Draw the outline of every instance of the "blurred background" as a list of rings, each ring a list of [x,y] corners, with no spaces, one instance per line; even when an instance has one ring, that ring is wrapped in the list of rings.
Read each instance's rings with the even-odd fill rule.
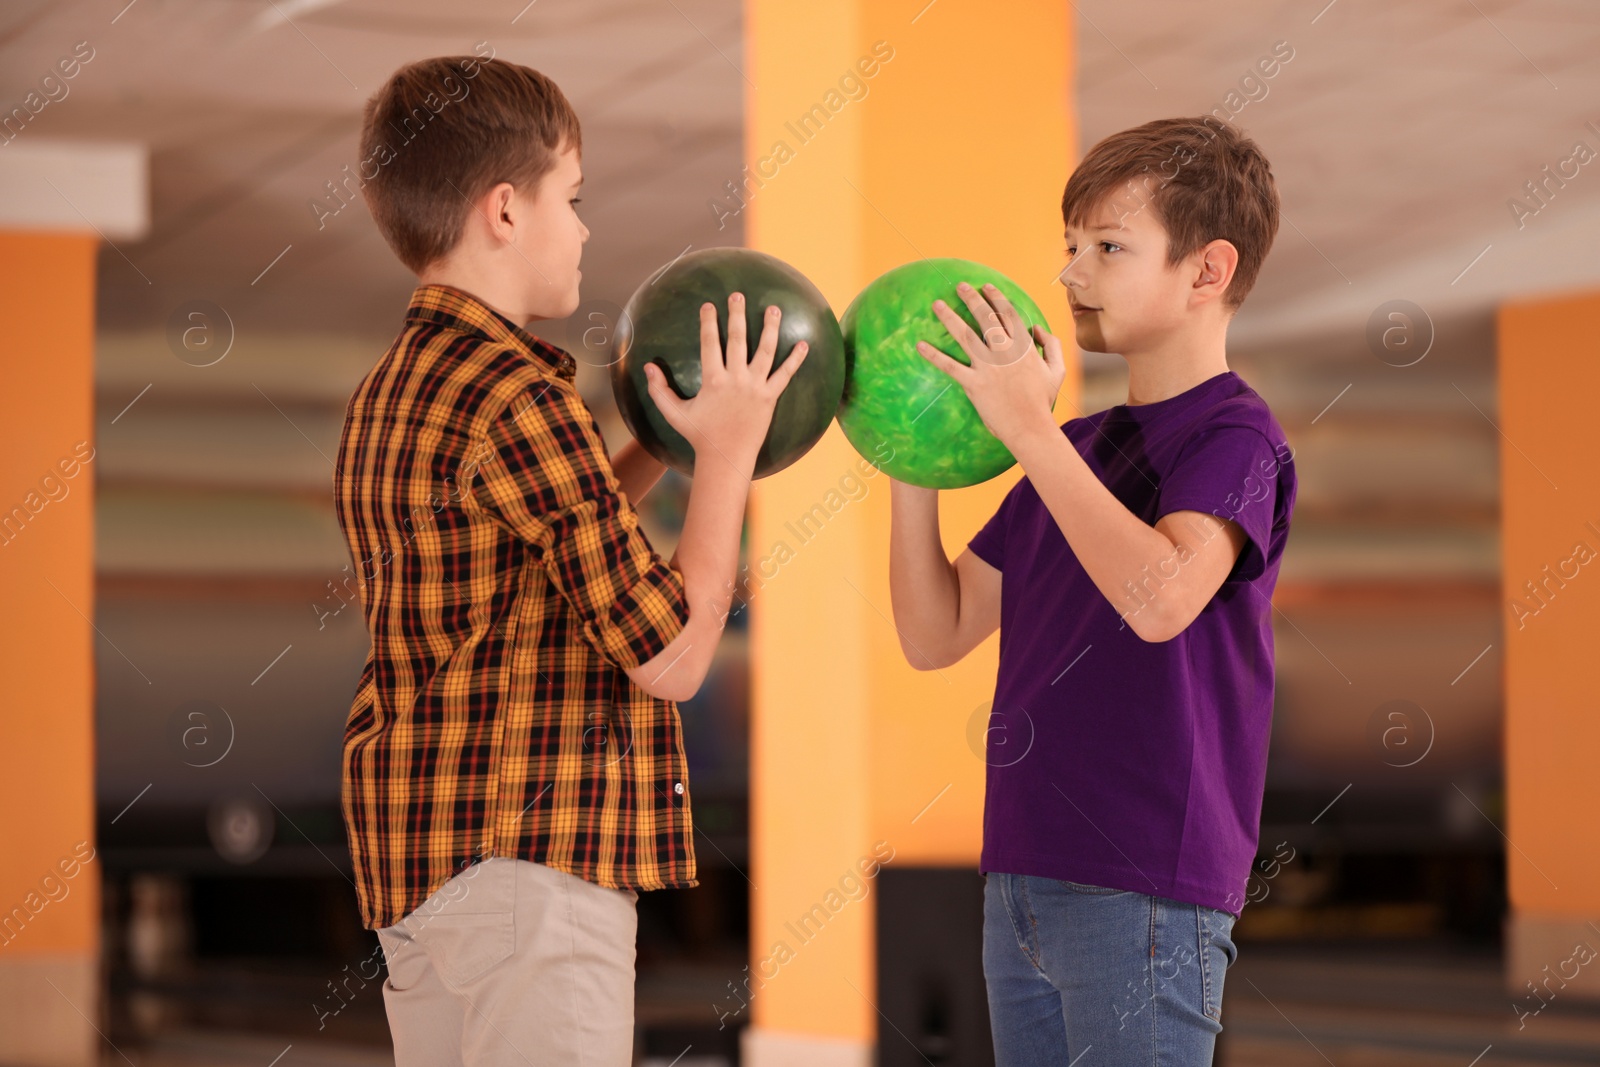
[[[800,13],[773,0],[461,0],[8,0],[0,5],[0,188],[8,383],[0,484],[8,668],[6,803],[0,813],[0,1064],[373,1064],[390,1062],[376,937],[359,926],[338,804],[340,735],[368,643],[329,482],[347,398],[397,332],[414,282],[379,237],[353,180],[362,103],[397,65],[422,55],[489,53],[554,76],[584,122],[585,303],[570,320],[529,327],[579,357],[578,383],[615,453],[629,438],[610,395],[608,332],[635,285],[690,247],[761,246],[820,279],[838,311],[878,271],[925,254],[985,259],[1013,273],[1064,332],[1058,201],[1072,162],[1103,136],[1157,117],[1214,113],[1249,133],[1272,161],[1285,213],[1275,247],[1230,333],[1230,365],[1270,403],[1294,448],[1301,490],[1274,604],[1278,681],[1258,872],[1236,933],[1219,1064],[1570,1064],[1600,1062],[1600,986],[1581,949],[1599,945],[1591,640],[1599,602],[1576,575],[1600,539],[1587,411],[1600,317],[1600,65],[1600,8],[1582,0],[1454,0],[980,5],[969,0],[826,3]],[[761,602],[733,616],[708,685],[681,709],[695,798],[700,887],[640,895],[637,1062],[681,1066],[784,1061],[744,1029],[813,1036],[827,1048],[804,1063],[991,1063],[976,949],[982,758],[965,741],[982,671],[956,701],[920,702],[920,723],[961,783],[942,808],[956,844],[907,847],[838,934],[861,981],[823,992],[819,975],[750,983],[776,925],[756,906],[764,843],[782,851],[790,832],[762,806],[752,729],[806,657],[756,651]],[[789,91],[816,100],[881,36],[896,52],[831,122],[767,190],[747,180]],[[1086,353],[1069,376],[1069,402],[1085,415],[1127,399],[1121,359]],[[671,470],[639,506],[647,534],[664,557],[675,550],[689,483]],[[958,215],[984,231],[1031,225],[1025,258],[915,227]],[[837,164],[868,204],[803,214],[812,173]],[[953,556],[1020,472],[945,518]],[[895,781],[919,751],[857,734],[851,751]],[[861,511],[863,567],[886,565],[885,493]],[[939,87],[913,136],[889,120],[917,84]],[[967,152],[1029,172],[1025,209],[1000,170],[961,171]],[[841,866],[797,843],[820,866],[793,899],[814,900]],[[868,849],[880,794],[838,854]],[[758,499],[771,524],[816,495]],[[1013,72],[1043,72],[1025,96]]]

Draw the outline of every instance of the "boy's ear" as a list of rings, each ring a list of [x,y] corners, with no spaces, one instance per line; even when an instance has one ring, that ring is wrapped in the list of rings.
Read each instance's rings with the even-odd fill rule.
[[[502,182],[487,190],[481,202],[481,215],[492,224],[501,221],[510,221],[508,213],[511,199],[507,183]]]
[[[1215,287],[1219,294],[1225,292],[1236,271],[1239,256],[1237,249],[1231,242],[1220,238],[1211,242],[1200,250],[1200,272],[1196,286]]]
[[[502,182],[485,191],[477,200],[471,202],[462,237],[463,242],[467,236],[465,229],[478,225],[486,225],[493,236],[501,240],[509,241],[512,237],[509,228],[519,222],[513,202],[513,187],[507,182]]]

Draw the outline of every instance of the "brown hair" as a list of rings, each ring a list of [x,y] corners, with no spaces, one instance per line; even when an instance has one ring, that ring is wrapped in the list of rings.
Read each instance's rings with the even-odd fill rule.
[[[1223,299],[1226,309],[1236,311],[1253,286],[1279,227],[1279,200],[1270,165],[1254,141],[1210,115],[1156,120],[1106,137],[1094,145],[1072,173],[1061,200],[1064,225],[1086,225],[1089,214],[1109,197],[1130,196],[1128,182],[1144,186],[1130,195],[1136,207],[1148,204],[1169,237],[1168,267],[1173,267],[1214,239],[1226,239],[1238,250],[1237,268]]]
[[[365,104],[361,140],[361,191],[383,237],[404,265],[417,274],[449,252],[459,241],[472,202],[499,182],[509,182],[531,197],[540,178],[553,168],[560,153],[570,146],[581,153],[581,131],[575,111],[554,81],[533,69],[493,58],[450,56],[425,59],[400,67]]]

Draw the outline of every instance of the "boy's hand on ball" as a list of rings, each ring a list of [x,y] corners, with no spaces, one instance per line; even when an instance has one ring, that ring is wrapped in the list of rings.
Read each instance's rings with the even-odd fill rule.
[[[1060,340],[1040,327],[1029,328],[1006,297],[993,285],[986,285],[982,294],[962,282],[957,290],[984,332],[981,337],[944,301],[935,301],[933,311],[966,353],[972,364],[966,366],[929,343],[918,342],[918,352],[952,377],[964,389],[987,429],[1008,446],[1014,435],[1045,421],[1054,426],[1051,408],[1066,374]],[[1043,358],[1038,358],[1035,342],[1043,348]]]
[[[644,368],[650,396],[666,419],[693,446],[698,464],[709,454],[719,454],[749,476],[768,430],[777,399],[803,363],[809,345],[799,341],[781,367],[773,373],[781,311],[776,305],[766,308],[760,339],[752,359],[747,353],[746,325],[743,294],[733,293],[728,302],[728,338],[726,355],[720,342],[716,306],[707,302],[700,307],[701,387],[695,396],[686,400],[675,394],[659,365],[649,364]]]

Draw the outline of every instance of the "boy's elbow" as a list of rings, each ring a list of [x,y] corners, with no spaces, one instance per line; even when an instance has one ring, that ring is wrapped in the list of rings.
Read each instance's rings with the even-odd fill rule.
[[[1166,632],[1166,621],[1158,615],[1154,603],[1145,603],[1138,608],[1123,612],[1121,616],[1123,624],[1141,640],[1147,643],[1161,643],[1169,639],[1172,635]]]
[[[691,689],[687,687],[675,686],[659,686],[651,690],[647,689],[650,695],[657,699],[674,703],[680,703],[692,699],[698,691],[698,687]]]
[[[690,677],[688,673],[675,666],[666,668],[651,661],[627,672],[635,684],[656,699],[674,702],[688,701],[697,694],[703,683],[703,678]]]
[[[636,685],[654,698],[676,702],[687,701],[696,695],[705,681],[710,664],[700,664],[688,655],[689,648],[676,648],[670,645],[653,658],[626,672]]]
[[[689,700],[701,689],[711,665],[701,649],[695,649],[703,640],[692,611],[677,630],[661,628],[664,624],[657,624],[656,635],[667,640],[652,657],[633,666],[624,666],[624,671],[637,687],[655,699],[677,702]]]
[[[940,670],[952,665],[954,661],[949,657],[941,654],[940,650],[912,645],[902,637],[901,646],[903,656],[912,669],[921,672]]]
[[[1193,620],[1193,616],[1181,619],[1173,617],[1171,613],[1157,611],[1152,608],[1142,610],[1125,617],[1129,626],[1141,640],[1151,644],[1164,643],[1171,640],[1183,632]]]
[[[702,672],[694,675],[681,675],[674,681],[669,681],[664,690],[665,694],[662,698],[674,702],[681,702],[689,700],[696,696],[703,686],[706,675]],[[668,672],[669,679],[672,672]]]

